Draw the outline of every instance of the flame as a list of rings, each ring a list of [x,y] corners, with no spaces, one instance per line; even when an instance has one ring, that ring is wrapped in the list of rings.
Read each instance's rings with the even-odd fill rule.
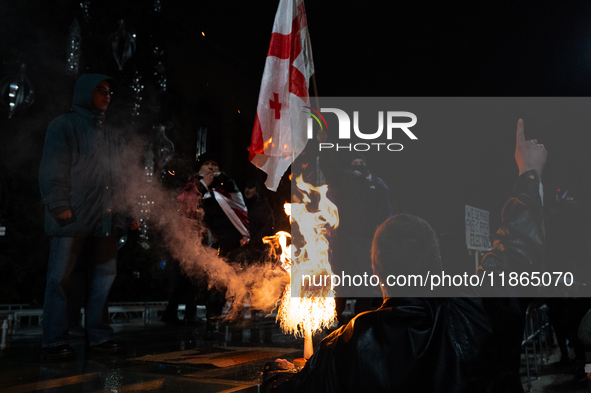
[[[271,237],[265,238],[265,242],[275,245],[280,244],[282,252],[279,257],[283,268],[291,273],[292,283],[287,285],[283,294],[279,308],[277,318],[283,331],[287,333],[292,333],[296,336],[303,336],[308,332],[313,332],[332,326],[336,318],[334,292],[329,282],[327,286],[317,286],[309,285],[306,278],[306,285],[302,287],[302,276],[332,275],[332,270],[329,261],[329,243],[327,237],[330,231],[338,226],[338,212],[336,206],[326,197],[328,186],[315,187],[303,181],[301,175],[296,178],[296,185],[302,194],[302,202],[290,204],[286,203],[284,208],[292,223],[297,223],[303,244],[299,249],[293,244],[287,246],[287,237],[292,237],[283,231]],[[317,208],[311,209],[313,200],[318,202]]]
[[[271,137],[270,139],[265,142],[264,143],[264,149],[266,150],[269,145],[275,146],[274,145],[273,143],[272,145],[273,138]]]
[[[278,257],[281,263],[282,268],[288,272],[290,271],[291,267],[291,261],[290,254],[292,250],[291,247],[293,246],[287,246],[287,238],[291,239],[291,234],[284,231],[280,231],[275,234],[276,235],[264,237],[263,240],[264,244],[270,244],[273,250],[280,248],[281,249],[281,253]]]

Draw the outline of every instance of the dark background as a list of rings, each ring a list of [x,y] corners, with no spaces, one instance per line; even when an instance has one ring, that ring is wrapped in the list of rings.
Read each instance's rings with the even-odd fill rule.
[[[6,236],[0,238],[0,302],[42,302],[49,241],[43,231],[43,210],[38,189],[37,174],[47,124],[55,117],[69,110],[75,79],[65,73],[67,39],[70,25],[77,16],[82,30],[81,72],[99,72],[115,77],[122,85],[109,110],[110,118],[130,135],[140,135],[149,141],[154,135],[153,125],[163,123],[182,163],[194,161],[197,129],[208,127],[208,149],[221,153],[223,169],[235,179],[254,176],[262,183],[265,177],[248,162],[248,150],[263,69],[278,0],[250,2],[228,1],[193,2],[161,0],[161,12],[154,12],[153,1],[90,1],[87,21],[78,1],[6,0],[0,3],[0,78],[15,75],[23,62],[36,94],[35,103],[8,120],[6,104],[0,108],[0,224],[7,227]],[[424,3],[328,1],[306,1],[307,16],[313,52],[319,96],[398,96],[403,97],[462,96],[588,96],[591,89],[591,4],[584,2],[466,2]],[[371,167],[392,189],[392,203],[396,211],[417,214],[432,223],[449,252],[448,258],[462,253],[464,203],[491,211],[492,229],[498,224],[502,205],[518,172],[513,158],[515,123],[495,133],[456,133],[437,138],[438,148],[418,148],[395,155],[390,162]],[[526,138],[537,138],[550,152],[544,179],[547,207],[552,205],[556,189],[569,189],[577,201],[575,218],[588,215],[591,198],[589,132],[571,129],[566,118],[563,128],[536,134],[535,119],[526,119]],[[114,291],[114,297],[128,300],[162,299],[163,278],[158,255],[137,249],[132,241],[119,265],[118,285],[128,291]],[[120,19],[137,34],[137,51],[119,72],[110,50],[108,36],[116,31]],[[136,70],[145,86],[140,116],[130,117],[132,97],[130,85]],[[154,73],[154,46],[159,46],[168,81],[168,92],[160,93]],[[265,193],[279,212],[290,191],[285,180],[277,194]],[[582,221],[569,227],[584,228]],[[142,271],[138,280],[132,271]],[[588,249],[586,241],[578,244]]]

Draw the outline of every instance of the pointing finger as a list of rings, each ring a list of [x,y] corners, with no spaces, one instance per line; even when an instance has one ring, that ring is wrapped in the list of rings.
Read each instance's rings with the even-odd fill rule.
[[[525,142],[524,129],[524,123],[522,119],[519,119],[517,123],[517,144],[519,145]]]

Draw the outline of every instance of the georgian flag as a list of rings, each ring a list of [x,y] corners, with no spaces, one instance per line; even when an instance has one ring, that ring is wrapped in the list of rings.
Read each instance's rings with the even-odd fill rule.
[[[195,219],[199,216],[198,212],[201,204],[200,199],[215,198],[218,203],[228,218],[239,232],[250,239],[248,211],[241,193],[232,180],[226,185],[225,189],[221,187],[215,187],[209,188],[202,179],[198,177],[194,177],[185,185],[181,194],[177,197],[177,201],[183,204],[185,208],[184,213],[187,218]],[[202,195],[199,189],[199,183],[201,183],[206,192]]]
[[[247,237],[250,239],[248,212],[241,193],[237,188],[231,192],[226,191],[220,187],[212,190],[214,197],[234,226],[242,235]]]
[[[249,160],[268,175],[265,184],[269,190],[276,191],[282,176],[291,164],[304,148],[307,141],[306,129],[307,117],[302,111],[302,106],[309,106],[308,81],[314,70],[311,48],[303,0],[281,0],[274,22],[272,36],[266,60],[259,97],[256,116],[252,134]]]

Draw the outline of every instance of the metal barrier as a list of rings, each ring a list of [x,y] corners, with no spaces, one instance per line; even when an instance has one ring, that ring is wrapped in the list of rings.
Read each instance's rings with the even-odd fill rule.
[[[140,320],[147,324],[151,324],[153,319],[158,317],[168,307],[168,302],[164,301],[155,301],[151,302],[123,302],[109,303],[108,309],[109,321],[114,322]],[[15,322],[10,326],[16,328],[21,327],[24,318],[28,318],[27,322],[27,326],[32,327],[36,317],[36,325],[41,327],[43,320],[43,308],[31,309],[25,309],[30,305],[23,304],[1,305],[0,306],[5,308],[5,313],[9,320]],[[83,328],[85,324],[85,308],[81,307],[80,311],[81,325]],[[184,314],[185,308],[185,304],[180,304],[177,310],[179,318]],[[205,316],[205,306],[197,305],[198,314]],[[249,310],[250,304],[245,304],[245,317],[250,317]],[[2,320],[4,318],[0,318],[0,325]]]
[[[146,324],[151,324],[153,318],[166,309],[168,302],[128,302],[110,303],[108,308],[109,320],[112,322],[122,319],[128,322],[134,319],[140,319]],[[18,328],[22,326],[24,318],[28,318],[27,322],[27,326],[31,327],[36,318],[36,326],[42,326],[43,316],[43,309],[25,309],[26,304],[19,304],[17,305],[1,305],[10,317],[14,319],[14,327]],[[81,317],[81,326],[84,326],[85,314],[84,306],[80,309]]]
[[[43,316],[43,309],[22,309],[13,312],[15,328],[19,328],[21,325],[21,319],[24,317],[28,317],[28,326],[30,327],[33,319],[37,316],[37,326],[42,326]]]
[[[7,311],[13,311],[17,309],[20,310],[24,309],[22,308],[30,307],[30,304],[0,304],[0,312]]]
[[[531,377],[531,372],[529,350],[530,344],[533,350],[534,368],[537,380],[539,377],[537,347],[540,352],[540,361],[542,364],[548,362],[551,356],[552,332],[547,314],[548,307],[545,304],[540,307],[535,307],[531,303],[526,310],[525,321],[525,325],[523,339],[521,346],[525,351],[525,355],[527,378],[527,384],[530,392],[532,390]],[[544,350],[546,353],[546,360],[544,357]]]
[[[163,312],[169,303],[164,301],[162,302],[125,302],[109,303],[108,312],[110,322],[117,322],[123,318],[126,323],[134,319],[141,319],[146,324],[151,324],[153,315],[155,318],[159,312]],[[84,327],[85,315],[84,306],[81,309],[81,326]]]

